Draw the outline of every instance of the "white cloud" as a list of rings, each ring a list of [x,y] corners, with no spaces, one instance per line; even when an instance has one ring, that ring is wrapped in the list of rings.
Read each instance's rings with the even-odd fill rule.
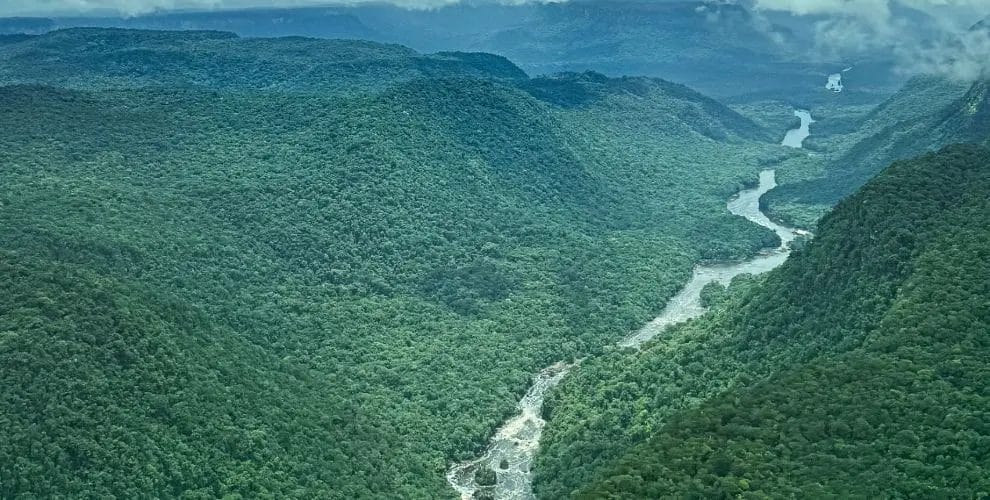
[[[937,73],[960,79],[986,78],[990,73],[990,31],[968,31],[972,25],[990,14],[990,0],[754,0],[755,9],[766,11],[784,11],[801,16],[815,16],[815,34],[819,50],[828,56],[840,59],[858,54],[886,51],[897,56],[900,70],[905,73]]]
[[[883,15],[889,14],[888,0],[756,0],[755,5],[757,9],[787,11],[798,15],[821,14],[836,14],[853,15],[874,16],[878,14]]]
[[[257,7],[294,7],[333,4],[342,5],[352,5],[366,3],[382,3],[382,0],[0,0],[0,16],[81,14],[99,12],[113,12],[130,16],[165,10],[184,9],[231,9]],[[384,0],[389,3],[411,9],[424,9],[437,8],[458,3],[462,0]],[[565,0],[491,0],[495,2],[509,4],[521,4],[533,2],[556,2]]]

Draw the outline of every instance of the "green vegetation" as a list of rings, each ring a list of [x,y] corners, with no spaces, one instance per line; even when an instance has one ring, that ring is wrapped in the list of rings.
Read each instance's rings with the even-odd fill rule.
[[[482,487],[491,486],[495,485],[497,481],[497,472],[489,468],[483,468],[476,473],[476,481],[478,485]]]
[[[983,143],[990,134],[990,109],[987,105],[987,82],[979,82],[971,86],[937,77],[917,77],[909,82],[896,94],[863,116],[855,109],[815,109],[816,119],[820,120],[814,127],[814,135],[806,144],[807,148],[822,155],[824,164],[819,175],[783,181],[781,188],[769,194],[766,199],[770,212],[781,219],[803,224],[814,215],[852,193],[893,161],[905,159],[955,143]]]
[[[222,34],[71,30],[0,45],[1,89],[0,263],[4,294],[0,299],[0,425],[0,497],[142,497],[150,491],[182,498],[436,498],[453,496],[442,476],[449,463],[475,454],[527,388],[532,374],[553,362],[591,355],[658,313],[701,259],[741,258],[777,241],[775,235],[726,212],[724,199],[755,174],[777,147],[760,142],[759,126],[683,87],[649,79],[607,80],[591,73],[530,81],[503,59],[481,55],[420,55],[400,47],[341,41],[242,40]]]
[[[177,30],[182,29],[234,31],[245,37],[307,36],[330,39],[361,39],[400,44],[425,51],[450,50],[477,50],[505,55],[534,74],[594,70],[612,75],[639,75],[661,77],[689,84],[710,94],[735,95],[758,92],[774,95],[798,93],[807,89],[823,90],[820,75],[829,64],[805,64],[810,40],[800,34],[813,28],[810,22],[798,28],[793,18],[784,26],[755,21],[762,16],[738,5],[706,4],[700,12],[698,2],[586,0],[577,3],[561,2],[439,4],[429,9],[410,9],[385,2],[344,3],[306,8],[259,8],[240,10],[161,12],[125,18],[0,19],[0,32],[45,32],[59,27],[92,26]]]
[[[548,425],[536,467],[538,495],[545,498],[764,498],[772,496],[981,498],[990,493],[990,396],[985,389],[990,351],[990,270],[987,237],[990,232],[990,150],[972,146],[957,146],[918,159],[895,164],[821,220],[818,235],[779,269],[745,285],[734,284],[713,313],[667,332],[640,353],[617,352],[583,363],[547,402]]]
[[[0,44],[0,81],[7,84],[40,83],[82,89],[150,87],[193,87],[220,90],[251,90],[338,93],[350,93],[360,89],[382,89],[389,84],[421,78],[470,77],[511,80],[527,78],[524,72],[504,58],[492,55],[449,52],[424,56],[406,47],[351,40],[319,40],[295,37],[276,39],[242,39],[231,33],[207,31],[164,32],[114,29],[74,28],[19,40],[15,43]]]

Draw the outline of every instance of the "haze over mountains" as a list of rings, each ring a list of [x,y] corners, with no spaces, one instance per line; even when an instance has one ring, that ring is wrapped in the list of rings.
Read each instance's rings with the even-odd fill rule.
[[[990,14],[980,1],[932,2],[925,0],[892,0],[857,2],[752,0],[737,3],[703,0],[573,0],[569,2],[516,2],[502,3],[478,1],[341,2],[307,8],[298,7],[326,2],[257,2],[215,1],[159,4],[156,0],[94,1],[84,9],[77,5],[14,3],[6,8],[6,14],[56,14],[60,17],[8,20],[0,31],[34,31],[75,26],[109,26],[160,29],[203,29],[232,31],[244,36],[312,36],[328,38],[356,38],[401,43],[425,51],[452,50],[480,50],[504,54],[534,72],[593,69],[610,74],[660,75],[670,79],[699,77],[725,61],[721,71],[736,72],[742,65],[759,66],[786,62],[800,65],[857,63],[866,65],[893,61],[910,73],[960,69],[939,66],[962,60],[943,51],[968,52],[966,66],[987,55],[986,43],[951,48],[945,39],[956,37],[976,20]],[[680,62],[700,63],[703,54],[709,65],[686,73]],[[787,71],[787,66],[774,66],[777,75],[801,78],[800,71]],[[750,74],[764,74],[762,85],[773,83],[758,67]],[[864,82],[881,74],[876,71],[864,71]],[[714,85],[717,80],[709,77],[702,85]],[[264,8],[236,10],[248,6]]]
[[[804,18],[779,13],[772,18],[738,5],[691,1],[662,2],[599,0],[545,4],[503,5],[488,3],[465,3],[434,10],[409,10],[387,5],[348,6],[295,9],[162,13],[126,18],[65,17],[52,19],[23,19],[0,22],[0,33],[29,30],[36,33],[64,27],[90,26],[231,31],[247,37],[295,36],[366,39],[406,45],[426,52],[454,50],[491,52],[506,56],[532,74],[593,70],[612,76],[633,75],[656,76],[686,84],[713,95],[777,94],[821,87],[825,75],[854,60],[864,68],[891,65],[889,53],[856,53],[845,59],[819,56],[814,50],[813,24]],[[893,90],[899,78],[886,71],[862,71],[856,91]]]

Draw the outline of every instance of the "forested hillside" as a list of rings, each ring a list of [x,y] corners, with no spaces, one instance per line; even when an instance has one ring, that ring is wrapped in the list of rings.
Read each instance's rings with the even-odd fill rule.
[[[786,185],[768,195],[767,202],[772,212],[788,204],[830,206],[852,193],[892,162],[913,157],[955,143],[985,143],[990,134],[990,105],[987,100],[988,82],[984,81],[968,84],[940,77],[925,76],[915,78],[897,93],[871,112],[846,133],[831,134],[826,140],[812,139],[808,146],[826,155],[824,177]]]
[[[402,46],[350,40],[321,40],[301,38],[263,39],[243,39],[229,32],[167,32],[115,29],[73,28],[31,37],[13,38],[14,43],[0,44],[0,82],[7,84],[41,83],[83,89],[150,87],[194,87],[221,90],[294,91],[300,92],[344,93],[367,89],[380,89],[390,83],[425,78],[448,78],[525,79],[527,74],[504,58],[488,54],[452,52],[424,55]]]
[[[4,40],[0,117],[0,283],[0,384],[0,491],[3,496],[138,497],[150,491],[191,498],[235,497],[438,498],[453,496],[442,475],[449,462],[473,455],[524,392],[532,374],[548,364],[594,353],[657,313],[701,259],[739,258],[776,242],[776,236],[725,212],[725,197],[755,179],[761,164],[779,153],[755,124],[685,87],[648,79],[610,80],[592,73],[531,80],[505,59],[479,54],[422,55],[400,47],[360,42],[240,39],[226,34],[72,30]]]
[[[617,352],[581,365],[547,404],[548,426],[537,471],[537,491],[542,498],[732,498],[763,498],[767,496],[981,498],[990,493],[990,395],[987,391],[990,319],[990,151],[976,146],[953,146],[938,153],[894,164],[821,221],[817,238],[764,278],[735,283],[712,314],[669,331],[642,352]]]

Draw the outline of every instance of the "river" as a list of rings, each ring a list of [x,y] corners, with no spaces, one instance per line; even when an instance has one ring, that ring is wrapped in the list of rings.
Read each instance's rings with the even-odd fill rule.
[[[497,482],[492,492],[497,500],[530,500],[535,498],[531,486],[531,467],[545,423],[540,414],[546,394],[562,380],[574,365],[559,363],[545,369],[535,376],[533,384],[518,405],[519,413],[501,426],[482,455],[475,459],[454,465],[448,470],[447,479],[463,500],[472,499],[479,486],[475,480],[476,471],[490,467],[497,472]],[[775,170],[765,170],[760,173],[760,181],[757,187],[741,191],[726,202],[729,212],[772,230],[780,236],[781,244],[778,248],[765,250],[753,258],[741,262],[700,265],[695,268],[691,280],[667,304],[659,316],[644,327],[628,336],[618,344],[623,347],[636,348],[660,334],[667,327],[704,314],[705,310],[701,303],[700,294],[705,285],[716,281],[727,285],[734,277],[743,274],[762,274],[782,264],[790,255],[790,245],[799,233],[797,230],[774,223],[760,210],[759,201],[763,195],[777,186]],[[801,126],[788,132],[782,145],[801,149],[804,140],[810,135],[810,124],[814,122],[809,112],[799,110],[794,113],[801,119]]]
[[[809,111],[801,110],[795,110],[793,114],[801,120],[800,126],[787,132],[783,141],[782,145],[794,148],[802,148],[804,140],[810,136],[810,125],[815,122]]]
[[[774,170],[764,170],[760,176],[760,183],[757,188],[744,190],[728,201],[728,208],[730,212],[774,231],[779,235],[782,243],[778,248],[762,252],[754,258],[736,263],[725,263],[697,266],[694,271],[692,278],[677,295],[670,300],[660,315],[646,326],[620,342],[623,347],[638,347],[660,333],[667,327],[701,315],[706,311],[701,302],[701,290],[710,283],[717,282],[728,285],[734,277],[743,274],[761,274],[777,267],[785,261],[790,253],[790,244],[797,236],[797,230],[773,223],[759,208],[759,200],[762,195],[777,186]]]

